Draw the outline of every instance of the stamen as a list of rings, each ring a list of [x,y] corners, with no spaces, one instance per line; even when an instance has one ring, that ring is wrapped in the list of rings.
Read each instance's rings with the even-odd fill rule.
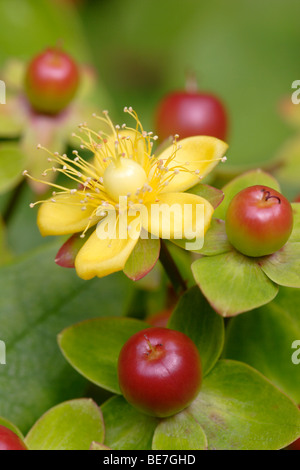
[[[50,172],[61,173],[73,181],[77,188],[67,188],[54,183],[48,182],[31,177],[25,169],[23,175],[54,188],[50,201],[78,206],[83,211],[89,210],[86,228],[80,236],[84,237],[87,230],[94,222],[107,215],[107,206],[114,207],[119,213],[136,204],[147,204],[159,199],[159,192],[165,188],[179,173],[188,173],[201,179],[201,164],[207,162],[202,160],[189,162],[176,161],[176,155],[181,146],[177,141],[179,135],[175,134],[170,153],[167,158],[159,159],[152,153],[152,148],[158,136],[144,130],[136,112],[130,107],[124,107],[124,112],[130,115],[135,121],[133,127],[128,127],[124,122],[121,126],[112,123],[107,110],[103,110],[103,116],[97,116],[94,112],[92,116],[108,126],[109,130],[106,132],[102,129],[98,132],[89,129],[84,121],[78,126],[82,137],[73,132],[72,136],[79,139],[78,148],[86,149],[92,152],[95,158],[91,162],[84,159],[79,155],[78,150],[72,150],[72,159],[65,154],[61,155],[57,152],[53,153],[45,149],[49,155],[48,161],[52,163],[53,167],[46,169],[43,173],[44,177]],[[139,164],[146,173],[146,183],[141,182],[139,189],[126,187],[127,195],[127,202],[121,206],[109,196],[104,186],[103,175],[108,166],[120,158],[129,159]],[[29,205],[33,207],[46,201],[39,201]],[[215,160],[226,161],[226,156]],[[69,197],[58,199],[61,194]],[[215,161],[211,158],[207,163]],[[44,148],[39,144],[38,149]],[[195,169],[195,164],[200,167]]]

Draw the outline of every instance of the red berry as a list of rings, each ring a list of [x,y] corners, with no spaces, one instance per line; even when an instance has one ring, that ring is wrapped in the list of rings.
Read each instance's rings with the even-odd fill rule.
[[[289,450],[300,450],[300,438],[297,439],[297,440],[290,444],[287,448]],[[298,407],[300,410],[300,405]]]
[[[0,425],[0,450],[27,450],[27,448],[22,440],[12,431],[4,426]]]
[[[300,450],[300,438],[298,439],[288,446],[288,450]]]
[[[280,249],[288,240],[291,234],[293,226],[293,211],[290,203],[282,194],[267,186],[256,185],[247,188],[239,192],[232,200],[229,205],[226,215],[226,230],[229,241],[236,249],[245,255],[253,257],[265,256],[273,253]]]
[[[125,344],[120,353],[118,363],[118,374],[120,388],[126,400],[139,410],[147,414],[160,417],[170,416],[181,411],[189,405],[197,395],[201,387],[202,375],[201,361],[198,350],[192,340],[181,332],[165,328],[153,327],[139,332],[132,336]]]
[[[30,63],[27,69],[25,79],[25,89],[28,99],[35,110],[42,113],[51,114],[56,114],[63,110],[72,100],[78,88],[80,79],[78,67],[71,57],[58,48],[50,48],[35,57]]]
[[[179,134],[181,139],[187,137],[198,135],[206,135],[215,137],[225,141],[227,133],[227,117],[225,109],[220,100],[214,95],[205,93],[182,91],[167,94],[160,103],[157,110],[156,117],[156,130],[161,139],[167,138],[171,135]]]

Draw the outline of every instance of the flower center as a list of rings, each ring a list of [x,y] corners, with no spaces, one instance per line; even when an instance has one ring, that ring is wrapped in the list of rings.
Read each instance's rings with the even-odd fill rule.
[[[115,202],[119,202],[119,197],[122,196],[133,195],[144,186],[147,181],[147,176],[145,171],[142,166],[135,161],[124,157],[121,157],[116,160],[112,161],[108,167],[105,170],[103,177],[103,184],[107,193]]]

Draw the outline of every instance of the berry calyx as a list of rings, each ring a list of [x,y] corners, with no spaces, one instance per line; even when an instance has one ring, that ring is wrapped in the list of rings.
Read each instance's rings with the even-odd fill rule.
[[[120,388],[126,400],[139,410],[147,414],[160,417],[166,417],[178,413],[189,405],[199,393],[202,380],[202,374],[201,361],[198,350],[192,340],[181,332],[165,328],[153,327],[141,331],[132,336],[125,344],[120,353],[118,363],[118,375]]]
[[[57,47],[49,48],[35,57],[29,64],[25,76],[25,91],[28,99],[33,109],[38,112],[48,114],[57,114],[67,107],[75,95],[79,85],[80,77],[78,66],[70,56]]]
[[[18,435],[6,427],[2,425],[0,425],[0,450],[27,450],[27,448],[25,444]]]
[[[234,196],[229,205],[226,215],[226,233],[231,244],[244,255],[252,257],[257,257],[269,255],[277,251],[283,247],[288,240],[291,234],[293,226],[293,211],[290,203],[282,194],[271,188],[259,185],[255,185],[244,189]]]

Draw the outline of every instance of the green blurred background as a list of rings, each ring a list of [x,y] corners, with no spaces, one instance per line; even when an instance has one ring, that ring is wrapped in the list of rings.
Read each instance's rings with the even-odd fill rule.
[[[208,1],[190,0],[84,0],[75,2],[58,0],[0,0],[1,25],[0,34],[0,66],[8,57],[17,56],[26,60],[49,44],[55,44],[58,39],[63,39],[66,48],[79,60],[92,63],[97,67],[102,85],[110,97],[114,107],[115,116],[121,118],[121,110],[126,104],[135,107],[146,124],[151,127],[156,104],[162,95],[169,90],[183,88],[187,71],[194,70],[198,76],[199,89],[212,91],[220,96],[227,105],[230,117],[230,163],[260,163],[271,158],[290,131],[282,121],[278,111],[278,103],[283,96],[291,94],[291,82],[299,78],[299,60],[300,42],[299,25],[300,5],[297,0],[212,0]]]
[[[146,129],[153,129],[154,115],[157,104],[164,94],[172,90],[184,88],[186,75],[190,70],[196,73],[200,90],[213,92],[223,100],[228,110],[230,125],[228,140],[230,146],[226,167],[233,165],[250,165],[259,167],[274,157],[288,136],[293,135],[294,131],[283,119],[279,111],[279,104],[283,97],[292,96],[291,83],[300,77],[299,63],[300,39],[299,27],[300,3],[296,0],[211,0],[206,2],[197,0],[93,0],[0,0],[0,68],[13,56],[26,61],[49,45],[54,45],[61,39],[65,48],[81,63],[93,64],[99,73],[98,84],[93,97],[93,102],[102,109],[109,107],[112,117],[122,123],[124,118],[123,107],[131,105],[136,109]],[[27,209],[33,195],[25,192],[18,211],[13,215],[8,231],[11,246],[16,253],[21,253],[43,242],[35,225],[36,212]],[[6,205],[7,195],[0,196],[0,211]],[[24,228],[20,240],[20,226]]]

